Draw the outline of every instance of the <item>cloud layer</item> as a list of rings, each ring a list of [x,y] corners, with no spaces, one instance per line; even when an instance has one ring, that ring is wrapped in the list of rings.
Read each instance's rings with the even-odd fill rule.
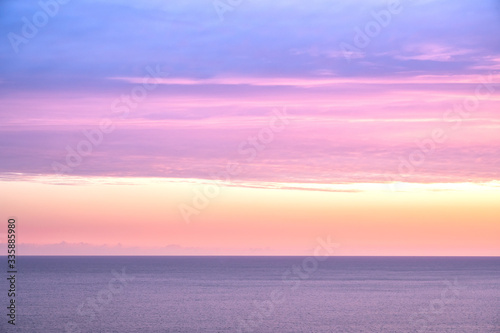
[[[132,5],[124,1],[87,1],[57,5],[45,24],[37,24],[43,9],[36,1],[26,2],[7,1],[2,4],[1,40],[0,95],[2,99],[0,134],[0,173],[56,174],[188,178],[207,178],[224,171],[228,163],[239,163],[244,169],[235,178],[243,180],[333,183],[399,180],[419,182],[491,181],[499,178],[499,95],[500,45],[496,32],[500,27],[500,12],[497,1],[410,1],[393,4],[383,1],[273,1],[247,1],[223,14],[222,22],[211,0],[180,2],[147,1]],[[282,131],[269,128],[275,110],[287,110],[288,117]],[[33,24],[36,31],[27,37],[28,25]],[[110,126],[105,133],[103,122]]]

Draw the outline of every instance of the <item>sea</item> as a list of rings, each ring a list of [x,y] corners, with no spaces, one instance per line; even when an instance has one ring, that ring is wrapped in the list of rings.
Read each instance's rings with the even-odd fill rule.
[[[177,332],[182,333],[215,332],[350,333],[391,333],[414,332],[443,333],[487,333],[500,332],[500,257],[307,257],[163,256],[22,256],[17,258],[16,274],[9,274],[5,268],[0,285],[0,304],[2,311],[0,332],[35,332],[45,333],[68,332],[116,333],[139,332]],[[16,296],[8,297],[9,290],[13,287]],[[12,311],[11,299],[16,308]]]

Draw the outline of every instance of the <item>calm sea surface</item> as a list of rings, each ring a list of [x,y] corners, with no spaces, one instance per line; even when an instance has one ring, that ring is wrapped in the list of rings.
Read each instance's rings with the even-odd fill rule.
[[[332,257],[322,261],[307,257],[26,257],[18,257],[18,272],[16,276],[16,327],[7,323],[8,290],[9,285],[5,268],[0,285],[2,316],[0,332],[118,332],[186,332],[364,332],[368,333],[391,332],[451,332],[500,332],[500,258],[358,257]]]

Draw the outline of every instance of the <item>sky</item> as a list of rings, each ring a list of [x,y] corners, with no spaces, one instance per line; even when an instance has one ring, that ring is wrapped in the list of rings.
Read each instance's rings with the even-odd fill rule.
[[[500,110],[500,1],[413,0],[405,1],[359,0],[265,1],[261,0],[125,1],[10,1],[0,3],[0,163],[0,210],[4,220],[14,216],[18,222],[18,242],[20,254],[51,255],[73,254],[92,255],[309,255],[321,240],[332,239],[339,255],[500,255]],[[0,230],[0,241],[5,249],[6,230]]]

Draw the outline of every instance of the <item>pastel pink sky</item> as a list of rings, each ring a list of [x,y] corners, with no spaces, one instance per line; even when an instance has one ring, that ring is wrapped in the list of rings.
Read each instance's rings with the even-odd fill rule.
[[[359,78],[357,83],[334,83],[325,87],[296,88],[291,80],[291,86],[262,87],[212,84],[200,88],[197,84],[179,85],[162,81],[142,102],[131,104],[121,101],[121,95],[127,96],[139,84],[132,85],[121,94],[106,93],[38,94],[7,97],[3,103],[10,111],[2,115],[2,140],[12,143],[2,151],[5,162],[2,166],[3,172],[52,173],[60,171],[53,163],[66,165],[69,152],[78,150],[80,142],[89,140],[85,133],[93,133],[100,144],[77,166],[66,173],[84,175],[149,176],[162,177],[205,178],[224,169],[226,162],[245,163],[245,172],[237,177],[248,180],[311,182],[378,182],[387,180],[431,182],[487,181],[498,178],[500,120],[497,109],[500,101],[497,75],[490,74],[457,79],[453,76],[428,77],[422,84],[419,77],[383,79],[384,84],[376,80]],[[272,142],[264,146],[244,143],[266,130],[275,116],[275,110],[282,114],[274,122],[285,129],[273,132]],[[113,124],[111,132],[102,134],[102,140],[95,133],[104,119]],[[416,167],[408,167],[413,152],[422,150],[425,154]],[[254,149],[259,155],[252,159]],[[437,130],[439,139],[432,137]]]
[[[4,219],[14,215],[18,220],[20,254],[310,255],[319,237],[330,237],[339,244],[338,255],[500,255],[500,46],[497,35],[490,33],[500,29],[498,1],[413,1],[392,12],[390,22],[361,46],[359,31],[374,19],[373,12],[389,11],[386,1],[339,0],[334,7],[327,1],[313,1],[305,7],[301,1],[248,1],[221,23],[210,2],[150,1],[133,4],[120,0],[108,0],[97,4],[84,1],[69,5],[28,43],[15,44],[9,37],[0,42],[0,208]],[[5,36],[22,28],[21,18],[36,5],[8,2],[3,8],[8,14],[0,30]],[[5,241],[5,229],[0,231],[0,242]],[[93,20],[80,20],[81,15],[88,15]]]

